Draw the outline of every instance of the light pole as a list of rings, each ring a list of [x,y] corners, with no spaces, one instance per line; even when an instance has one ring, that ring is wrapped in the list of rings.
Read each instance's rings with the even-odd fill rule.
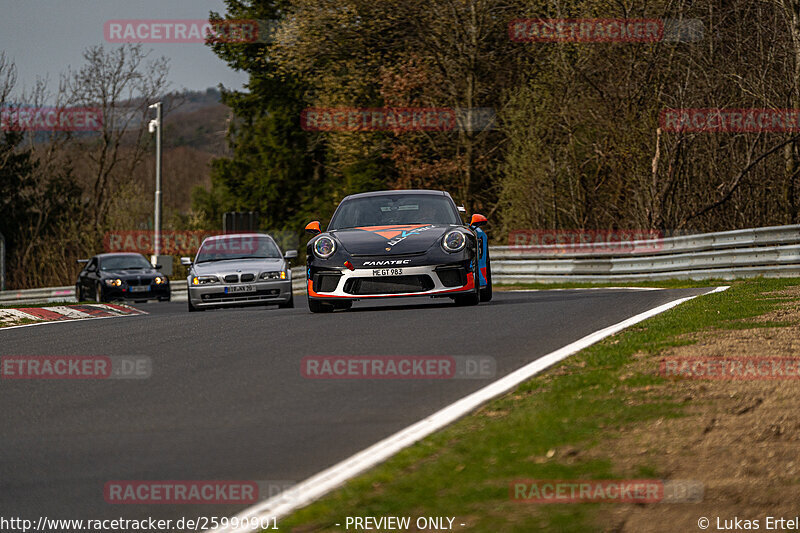
[[[162,102],[158,102],[149,106],[150,109],[156,108],[156,118],[150,121],[148,125],[148,129],[151,134],[156,132],[156,167],[154,227],[154,253],[155,257],[151,260],[155,263],[160,255],[161,207],[161,135],[162,113]]]

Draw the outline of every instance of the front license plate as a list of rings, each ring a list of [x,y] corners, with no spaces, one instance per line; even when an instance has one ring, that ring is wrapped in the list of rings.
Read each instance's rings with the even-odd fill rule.
[[[392,268],[390,269],[373,269],[373,276],[398,276],[403,275],[403,268]]]
[[[225,287],[225,293],[237,293],[256,292],[256,285],[240,285],[236,286]]]
[[[149,290],[149,286],[133,286],[129,287],[130,292],[145,292]]]

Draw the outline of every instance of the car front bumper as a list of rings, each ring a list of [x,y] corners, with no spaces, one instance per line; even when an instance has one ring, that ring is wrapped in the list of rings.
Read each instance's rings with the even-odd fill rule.
[[[232,307],[251,305],[262,305],[286,303],[291,299],[292,293],[291,279],[272,281],[258,281],[250,283],[230,284],[219,283],[210,285],[195,286],[190,284],[188,288],[188,298],[192,305],[197,308]],[[249,292],[233,292],[232,287],[251,285],[255,286],[255,291]]]
[[[171,293],[170,284],[163,284],[161,285],[154,285],[146,286],[148,290],[133,292],[129,286],[115,287],[103,286],[103,298],[109,300],[130,300],[135,301],[161,299],[168,299]]]
[[[451,264],[402,267],[402,274],[395,278],[413,278],[413,281],[423,280],[415,290],[407,291],[397,290],[404,285],[399,283],[393,287],[386,280],[395,276],[375,276],[374,270],[396,270],[391,267],[376,267],[320,271],[312,272],[311,278],[307,279],[308,297],[314,299],[347,299],[388,298],[422,296],[445,297],[474,291],[476,281],[468,263],[457,265]],[[453,286],[454,278],[451,273],[449,282],[445,283],[445,276],[441,275],[443,270],[451,271],[460,268],[463,272],[459,282]],[[339,279],[325,282],[314,282],[324,276],[333,276]],[[370,288],[378,288],[388,287],[393,292],[370,292]]]

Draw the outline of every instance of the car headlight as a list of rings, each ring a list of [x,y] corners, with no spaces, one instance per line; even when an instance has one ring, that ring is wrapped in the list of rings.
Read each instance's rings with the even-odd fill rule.
[[[154,283],[157,285],[165,284],[167,282],[167,278],[160,276],[158,276],[154,278]]]
[[[281,276],[281,272],[277,271],[271,271],[267,272],[264,272],[260,274],[259,279],[266,280],[275,279],[279,279]]]
[[[120,279],[106,279],[104,283],[108,286],[114,286],[118,287],[122,285],[122,280]]]
[[[215,276],[194,276],[192,279],[192,285],[200,285],[217,283],[220,280]]]
[[[458,252],[464,248],[466,244],[466,238],[463,232],[457,230],[453,230],[445,235],[442,240],[442,247],[448,252]]]
[[[325,259],[329,257],[334,253],[336,248],[335,241],[330,237],[326,236],[322,236],[316,240],[313,246],[313,249],[316,256],[322,259]]]

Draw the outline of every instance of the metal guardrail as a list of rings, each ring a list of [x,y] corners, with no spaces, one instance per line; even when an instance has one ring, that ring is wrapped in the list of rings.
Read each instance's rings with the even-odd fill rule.
[[[64,286],[47,288],[0,292],[0,306],[19,305],[28,305],[55,302],[75,302],[75,286]],[[180,280],[171,281],[171,297],[173,301],[187,301],[187,282],[184,278]],[[292,267],[292,284],[293,292],[305,290],[305,267]]]
[[[656,240],[632,241],[623,249],[609,253],[609,243],[581,244],[579,249],[571,245],[549,245],[526,249],[525,245],[491,247],[493,281],[500,284],[523,283],[644,281],[672,279],[731,279],[749,277],[781,277],[800,276],[800,225],[789,225],[674,237]]]
[[[536,246],[535,250],[526,250],[525,246],[490,246],[493,282],[499,284],[577,282],[654,281],[670,279],[731,279],[762,276],[767,277],[789,277],[800,276],[800,225],[787,225],[665,238],[658,240],[633,241],[623,250],[608,254],[608,243],[581,244],[579,250],[570,250],[570,245]],[[73,286],[0,292],[0,305],[20,305],[62,301],[75,301]],[[305,289],[304,266],[292,267],[293,289],[296,293]],[[172,281],[173,300],[186,300],[186,280]]]

